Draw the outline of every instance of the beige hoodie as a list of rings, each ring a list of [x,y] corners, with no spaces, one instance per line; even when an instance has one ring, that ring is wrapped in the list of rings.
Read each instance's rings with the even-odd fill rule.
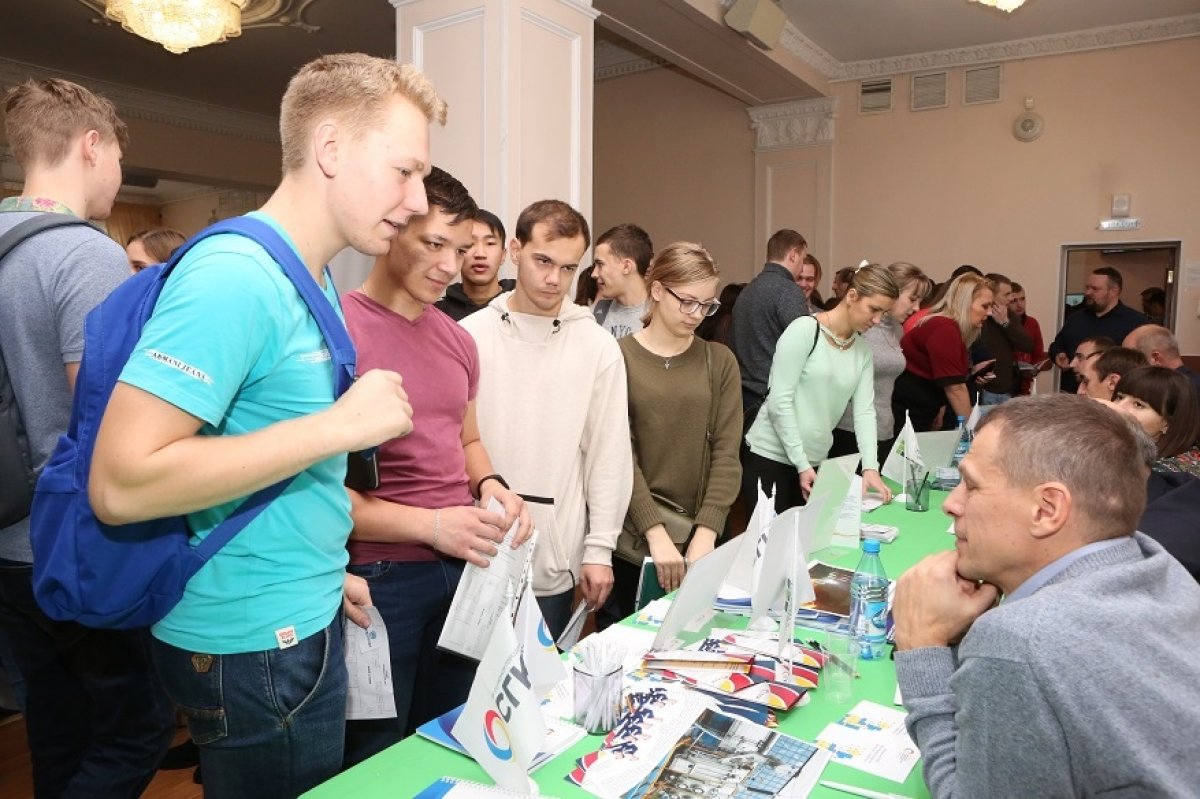
[[[625,366],[616,340],[594,321],[588,309],[565,302],[557,320],[509,311],[510,292],[498,296],[485,308],[460,321],[478,344],[481,376],[476,405],[481,438],[495,468],[516,492],[525,496],[539,536],[534,555],[534,588],[536,595],[555,595],[571,589],[579,579],[581,563],[608,565],[623,523],[632,491],[632,455],[629,428]]]

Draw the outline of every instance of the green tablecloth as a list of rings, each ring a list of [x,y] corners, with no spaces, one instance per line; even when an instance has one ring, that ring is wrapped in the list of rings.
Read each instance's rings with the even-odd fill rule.
[[[304,796],[314,799],[357,799],[411,797],[438,778],[448,775],[491,785],[491,780],[475,762],[414,735],[318,787]],[[900,534],[895,541],[882,547],[881,556],[889,577],[896,578],[925,555],[952,547],[953,539],[947,532],[949,519],[939,511],[945,493],[933,491],[929,513],[907,513],[900,503],[883,507],[866,516],[871,522],[898,526]],[[838,720],[852,705],[864,699],[892,707],[896,682],[892,660],[877,661],[860,661],[860,674],[849,702],[837,706],[825,699],[819,689],[812,692],[809,704],[780,715],[780,731],[810,742],[829,723]],[[600,747],[601,736],[589,736],[533,774],[543,796],[569,799],[592,796],[564,779],[577,758]],[[910,797],[928,798],[919,763],[902,786],[832,762],[826,769],[823,778]],[[829,557],[827,552],[817,553],[816,558],[853,569],[859,553],[847,551],[839,557]],[[744,618],[717,614],[712,623],[714,627],[744,627]],[[816,799],[846,799],[847,795],[818,785],[811,795]]]

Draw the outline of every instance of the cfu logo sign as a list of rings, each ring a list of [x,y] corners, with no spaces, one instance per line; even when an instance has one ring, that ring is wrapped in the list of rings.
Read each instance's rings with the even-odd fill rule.
[[[558,653],[554,641],[549,632],[544,619],[539,621],[536,633],[538,643],[547,650],[553,652],[556,656]]]
[[[496,710],[490,708],[484,715],[484,729],[485,741],[493,756],[500,760],[511,760],[513,755],[507,726]]]
[[[485,712],[483,721],[485,741],[493,756],[500,760],[510,760],[513,756],[511,740],[507,724],[512,718],[514,713],[521,705],[521,698],[513,692],[512,683],[515,680],[527,690],[531,685],[523,653],[518,656],[517,661],[503,677],[499,685],[499,690],[495,697],[495,707]]]

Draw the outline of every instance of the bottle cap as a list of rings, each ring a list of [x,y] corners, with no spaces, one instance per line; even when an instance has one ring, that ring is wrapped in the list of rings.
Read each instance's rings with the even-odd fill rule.
[[[870,539],[864,539],[862,543],[862,548],[863,552],[871,554],[878,554],[880,551],[880,543],[878,540]]]

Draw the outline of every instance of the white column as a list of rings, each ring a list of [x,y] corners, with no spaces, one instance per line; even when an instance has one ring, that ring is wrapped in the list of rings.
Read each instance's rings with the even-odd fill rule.
[[[521,209],[535,200],[551,198],[567,201],[591,220],[592,194],[593,30],[597,14],[589,0],[391,0],[397,15],[397,58],[421,68],[450,106],[446,128],[433,127],[432,161],[463,181],[481,206],[498,214],[510,232]]]
[[[827,286],[835,267],[832,263],[832,150],[834,134],[834,97],[753,107],[748,110],[756,136],[755,159],[755,241],[757,261],[765,262],[765,245],[771,234],[782,228],[791,228],[804,235],[814,256],[824,264],[824,280]]]

